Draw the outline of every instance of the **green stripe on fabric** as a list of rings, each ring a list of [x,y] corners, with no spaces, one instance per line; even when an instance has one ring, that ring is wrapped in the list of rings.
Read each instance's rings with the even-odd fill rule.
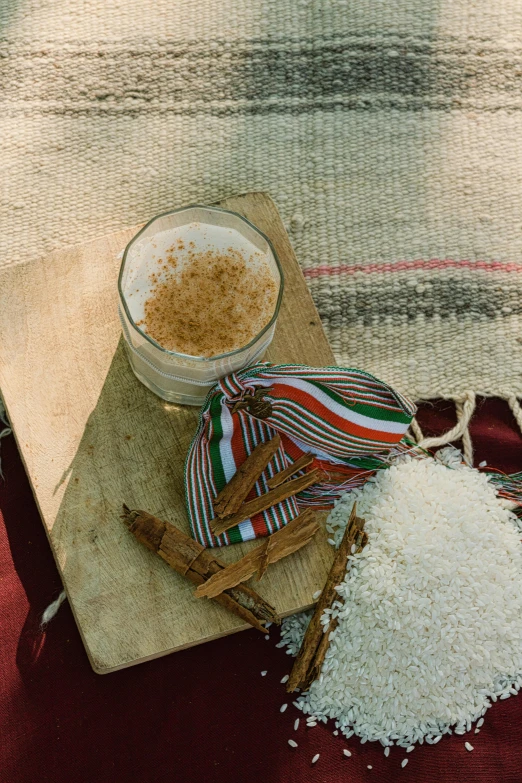
[[[342,406],[359,414],[375,420],[386,420],[401,423],[408,425],[411,420],[411,416],[409,416],[400,411],[394,411],[380,407],[368,405],[358,402],[351,404],[344,398],[325,384],[307,378],[306,382],[314,386],[323,392],[333,400]]]
[[[378,457],[354,457],[347,460],[350,467],[352,467],[367,471],[375,471],[384,467],[390,467],[384,464],[382,459]]]
[[[296,401],[292,401],[292,407],[288,406],[288,410],[277,412],[277,419],[279,423],[291,423],[295,428],[294,432],[288,431],[289,435],[309,443],[312,435],[323,451],[329,451],[336,454],[346,454],[349,447],[364,454],[373,451],[391,448],[391,444],[371,438],[366,438],[352,433],[348,434],[331,424],[326,425],[325,420],[318,417],[311,418],[309,411]],[[396,440],[400,440],[399,434]]]
[[[368,405],[359,402],[351,408],[359,414],[378,420],[391,421],[404,424],[408,426],[411,420],[411,416],[400,411],[394,411],[388,408],[376,406]]]
[[[238,526],[234,526],[236,527],[231,528],[227,531],[226,531],[228,535],[230,544],[240,543],[243,542],[243,539]]]
[[[223,431],[221,421],[221,395],[216,395],[213,399],[210,406],[210,413],[212,420],[213,433],[209,443],[209,453],[212,465],[214,480],[217,492],[221,491],[226,483],[226,479],[221,458],[219,444],[223,436]]]

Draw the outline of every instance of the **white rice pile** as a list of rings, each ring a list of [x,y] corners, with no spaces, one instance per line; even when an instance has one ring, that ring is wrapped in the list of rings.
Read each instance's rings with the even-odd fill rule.
[[[364,741],[377,739],[384,745],[409,746],[416,742],[436,743],[444,733],[465,734],[495,700],[517,694],[522,684],[522,550],[518,520],[498,497],[485,475],[452,461],[451,468],[434,459],[408,459],[378,473],[367,485],[342,497],[328,518],[328,529],[338,545],[355,499],[359,516],[364,516],[370,541],[361,554],[353,556],[345,580],[338,588],[345,605],[334,604],[333,614],[339,614],[339,624],[332,636],[321,676],[296,703],[313,721],[333,718],[346,737],[356,734]],[[292,655],[298,651],[310,614],[289,617],[283,624],[283,641]]]

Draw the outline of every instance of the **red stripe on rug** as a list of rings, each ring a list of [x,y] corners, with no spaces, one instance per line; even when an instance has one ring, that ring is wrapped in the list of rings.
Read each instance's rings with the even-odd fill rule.
[[[522,272],[522,264],[512,262],[456,260],[448,259],[432,259],[428,260],[400,261],[394,263],[388,262],[384,263],[356,264],[352,265],[344,264],[333,266],[322,266],[304,270],[304,276],[308,278],[346,274],[354,274],[360,272],[367,274],[378,273],[386,273],[404,271],[426,270],[456,268],[462,268],[477,269],[485,271]]]

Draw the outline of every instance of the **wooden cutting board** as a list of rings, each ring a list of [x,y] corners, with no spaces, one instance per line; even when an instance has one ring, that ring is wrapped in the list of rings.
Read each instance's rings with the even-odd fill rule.
[[[156,397],[133,376],[124,353],[117,310],[118,254],[138,229],[133,227],[94,241],[57,252],[40,261],[14,267],[0,274],[0,387],[60,573],[93,669],[99,673],[106,673],[250,627],[211,601],[194,599],[192,585],[134,539],[119,519],[122,503],[147,510],[189,532],[183,493],[184,458],[196,427],[198,409],[168,403]],[[293,362],[321,366],[335,361],[275,204],[266,193],[249,193],[219,202],[225,207],[244,215],[271,238],[284,268],[285,291],[275,336],[266,358],[276,363]],[[323,529],[307,548],[270,567],[258,590],[283,616],[311,606],[313,593],[323,585],[332,555]],[[219,550],[226,562],[234,561],[256,544],[251,542]]]

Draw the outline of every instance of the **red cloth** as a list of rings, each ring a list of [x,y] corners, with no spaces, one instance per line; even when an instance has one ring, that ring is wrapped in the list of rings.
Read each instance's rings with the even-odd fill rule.
[[[354,737],[348,742],[332,735],[333,726],[293,730],[294,719],[302,715],[292,705],[279,680],[289,671],[291,659],[274,646],[277,634],[269,642],[253,630],[103,677],[92,673],[68,604],[63,606],[44,634],[38,629],[42,611],[61,591],[61,583],[12,437],[2,440],[2,464],[6,482],[0,482],[0,661],[0,783],[245,783],[283,783],[329,783],[400,780],[404,783],[522,783],[522,745],[519,735],[522,718],[522,697],[499,702],[488,712],[480,735],[446,737],[436,746],[421,746],[408,756],[408,767],[400,769],[405,752],[394,748],[387,759],[378,743],[361,744]],[[486,458],[490,464],[510,472],[522,469],[522,440],[506,404],[500,401],[483,401],[471,426],[477,462]],[[454,424],[453,405],[444,403],[423,407],[419,419],[428,434],[437,434]],[[465,751],[464,740],[469,739],[476,749],[472,752]],[[287,745],[289,737],[300,743],[296,750]],[[282,715],[278,708],[289,700],[289,709]],[[316,765],[310,766],[314,753],[322,754]],[[352,758],[342,756],[345,746],[352,751]]]

